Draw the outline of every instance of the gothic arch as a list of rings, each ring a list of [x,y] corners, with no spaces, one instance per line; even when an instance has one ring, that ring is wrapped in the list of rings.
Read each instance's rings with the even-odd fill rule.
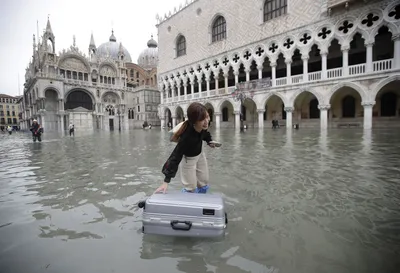
[[[363,87],[359,85],[352,82],[344,82],[336,85],[331,89],[327,95],[326,95],[324,104],[330,104],[330,101],[334,93],[340,89],[344,87],[348,87],[353,89],[358,92],[361,98],[362,102],[364,102],[368,101],[368,97],[366,93],[363,89]]]
[[[222,106],[224,102],[229,102],[233,107],[234,111],[238,111],[237,107],[238,109],[237,103],[235,103],[233,99],[229,98],[225,98],[227,99],[222,99],[221,101],[217,103],[217,108],[216,106],[215,111],[217,111],[221,113],[222,111],[221,106]]]
[[[298,89],[288,100],[288,106],[293,106],[294,104],[294,103],[299,95],[305,92],[308,92],[312,94],[317,98],[319,105],[323,104],[324,101],[322,96],[318,92],[311,88],[300,88],[302,89]]]
[[[285,97],[281,94],[278,92],[269,92],[265,97],[260,100],[258,104],[256,102],[257,108],[258,109],[264,109],[266,104],[269,99],[270,98],[274,95],[275,95],[280,98],[283,102],[285,106],[288,106],[288,103],[286,97]]]
[[[370,36],[366,30],[362,29],[357,26],[356,26],[354,30],[352,32],[345,40],[347,43],[348,44],[350,44],[354,38],[354,37],[358,32],[364,40],[364,44],[369,42],[370,40]]]
[[[370,101],[375,101],[377,95],[380,90],[388,84],[394,81],[400,81],[400,75],[396,75],[387,78],[381,81],[376,84],[373,90],[370,94],[369,102]]]
[[[392,23],[383,21],[382,22],[378,24],[380,25],[375,26],[373,30],[372,30],[370,34],[370,38],[371,40],[375,40],[376,35],[377,35],[380,28],[384,26],[386,26],[388,29],[390,33],[391,31],[392,37],[399,34],[399,31],[398,31],[396,26]]]
[[[179,109],[182,111],[184,117],[186,114],[184,111],[183,107],[179,105],[176,105],[173,109],[173,116],[177,117]]]
[[[204,101],[203,104],[205,107],[207,104],[212,106],[213,110],[217,109],[216,105],[211,101]]]

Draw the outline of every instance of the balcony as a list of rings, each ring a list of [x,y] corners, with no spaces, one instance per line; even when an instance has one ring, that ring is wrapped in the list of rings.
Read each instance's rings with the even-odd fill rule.
[[[288,86],[294,86],[306,83],[314,83],[342,78],[347,80],[358,76],[367,75],[373,75],[392,70],[393,68],[394,58],[372,62],[372,72],[367,72],[366,63],[348,66],[347,68],[342,67],[326,70],[326,72],[320,71],[286,77],[276,78],[275,80],[268,78],[263,78],[246,82],[238,83],[238,87],[245,90],[249,90],[260,91],[268,89],[277,89]],[[164,103],[168,103],[190,101],[195,101],[201,98],[214,98],[229,95],[234,91],[235,86],[229,86],[226,88],[221,88],[184,95],[185,94],[180,94],[179,96],[164,98]]]

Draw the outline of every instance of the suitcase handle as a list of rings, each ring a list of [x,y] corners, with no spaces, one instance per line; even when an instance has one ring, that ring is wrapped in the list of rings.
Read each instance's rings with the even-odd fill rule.
[[[186,231],[190,230],[192,226],[192,222],[188,221],[180,221],[174,220],[170,222],[172,229],[177,230],[182,230]],[[185,226],[183,226],[177,225],[180,223],[185,224]]]

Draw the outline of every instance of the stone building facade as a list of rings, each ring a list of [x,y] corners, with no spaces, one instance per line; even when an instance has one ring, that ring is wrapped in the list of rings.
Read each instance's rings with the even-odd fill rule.
[[[36,43],[35,36],[33,36],[33,53],[31,61],[26,69],[23,100],[24,120],[24,126],[28,129],[33,119],[37,119],[47,131],[62,131],[67,129],[69,123],[73,123],[78,130],[127,130],[145,122],[137,119],[157,114],[157,109],[146,112],[146,108],[141,109],[143,115],[132,115],[130,110],[137,107],[136,97],[149,92],[159,94],[157,87],[157,44],[152,38],[148,44],[152,49],[151,62],[146,58],[138,60],[138,64],[133,63],[129,52],[120,42],[118,43],[113,30],[108,42],[96,47],[92,33],[88,49],[88,56],[75,46],[75,37],[72,46],[56,55],[55,49],[55,37],[49,19],[40,42]]]
[[[199,101],[206,105],[216,127],[239,127],[241,119],[249,127],[269,127],[272,120],[277,120],[283,126],[290,128],[295,123],[303,127],[333,127],[352,126],[368,128],[377,127],[400,126],[400,5],[398,1],[392,1],[271,0],[219,0],[210,5],[208,0],[191,0],[163,17],[156,15],[160,47],[158,72],[161,97],[159,112],[162,126],[171,121],[174,125],[185,117],[187,106],[194,101]]]
[[[19,112],[18,101],[20,97],[9,96],[9,95],[4,94],[0,94],[0,129],[3,130],[9,126],[16,128],[20,126],[19,121]]]

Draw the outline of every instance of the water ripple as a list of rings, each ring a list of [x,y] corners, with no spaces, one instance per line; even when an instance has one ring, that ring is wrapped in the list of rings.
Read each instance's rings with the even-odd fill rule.
[[[398,260],[400,253],[400,171],[398,165],[400,158],[400,141],[392,137],[400,134],[396,131],[382,131],[370,133],[354,130],[331,130],[327,133],[308,130],[289,131],[283,130],[248,131],[240,133],[229,130],[212,131],[214,139],[221,141],[223,146],[217,149],[204,148],[209,161],[211,191],[223,193],[230,220],[226,237],[222,241],[142,236],[141,231],[141,212],[136,203],[150,195],[162,181],[161,166],[176,145],[167,141],[168,134],[158,130],[139,130],[120,134],[115,132],[77,133],[75,137],[46,134],[43,143],[32,143],[28,134],[16,133],[11,136],[0,133],[0,255],[0,266],[13,269],[12,258],[21,255],[42,265],[49,265],[51,260],[59,260],[60,272],[77,270],[69,263],[61,261],[60,257],[74,255],[74,264],[79,265],[79,271],[92,272],[112,272],[106,268],[110,249],[119,258],[114,272],[130,272],[132,267],[145,264],[153,269],[141,269],[140,273],[160,270],[175,272],[393,272],[400,267]],[[170,189],[181,189],[179,172],[170,185]],[[18,267],[21,272],[32,271],[28,262]],[[87,262],[89,252],[96,263]],[[54,262],[50,267],[58,271]]]

